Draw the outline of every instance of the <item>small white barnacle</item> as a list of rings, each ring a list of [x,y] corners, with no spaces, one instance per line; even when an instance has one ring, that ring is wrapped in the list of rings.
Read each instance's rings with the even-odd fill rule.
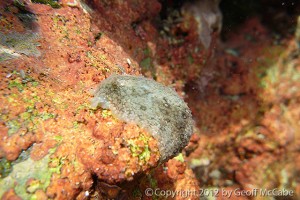
[[[174,89],[163,85],[151,79],[146,78],[142,76],[124,75],[113,75],[100,83],[94,94],[94,98],[92,100],[92,106],[96,108],[99,104],[103,108],[111,110],[112,114],[119,119],[128,123],[132,123],[137,125],[149,132],[158,142],[161,157],[160,161],[165,161],[179,153],[188,143],[193,131],[193,124],[194,124],[190,110],[182,98],[181,99]]]

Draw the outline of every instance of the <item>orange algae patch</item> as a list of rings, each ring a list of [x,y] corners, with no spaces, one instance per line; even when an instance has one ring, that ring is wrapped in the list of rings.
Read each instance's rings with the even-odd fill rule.
[[[82,140],[77,149],[77,155],[83,164],[90,170],[97,175],[99,179],[109,183],[114,183],[132,180],[136,174],[144,173],[151,168],[155,167],[158,163],[160,156],[157,141],[148,133],[136,125],[122,122],[112,117],[109,110],[97,111],[96,116],[100,120],[96,122],[96,124],[93,130],[93,135],[86,138],[86,140]]]

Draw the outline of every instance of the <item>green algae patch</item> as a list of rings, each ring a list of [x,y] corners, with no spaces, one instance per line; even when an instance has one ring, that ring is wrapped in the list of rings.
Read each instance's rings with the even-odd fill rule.
[[[16,77],[8,82],[8,89],[15,93],[10,93],[7,97],[8,102],[11,106],[18,107],[22,106],[25,111],[17,114],[19,115],[14,115],[7,113],[0,113],[0,119],[4,121],[5,124],[8,129],[8,137],[16,133],[20,133],[22,135],[26,134],[26,133],[35,131],[38,128],[37,125],[46,120],[56,118],[57,114],[44,111],[38,111],[36,108],[36,104],[42,102],[40,95],[36,90],[36,88],[40,84],[22,70],[19,71],[21,72],[15,71],[12,72],[11,75]]]
[[[6,122],[5,123],[8,129],[8,136],[10,136],[14,134],[19,132],[22,128],[27,132],[23,133],[31,132],[37,129],[37,125],[40,124],[40,120],[44,121],[50,119],[56,118],[56,114],[55,114],[44,112],[40,114],[37,111],[37,110],[29,106],[30,107],[27,107],[26,111],[20,114],[16,117],[9,120],[9,116],[2,114],[0,114],[0,119],[1,119]],[[25,129],[22,127],[26,127],[26,129]]]
[[[115,64],[110,62],[108,57],[104,54],[101,52],[87,51],[86,54],[87,61],[86,64],[88,66],[95,68],[105,74],[110,72],[112,70],[116,72],[120,71],[122,71],[122,67],[117,66],[119,65],[115,65]],[[121,67],[121,70],[120,69]]]
[[[22,91],[23,91],[25,86],[24,85],[20,80],[13,80],[9,82],[8,88],[11,89],[15,87],[16,88],[21,92]]]
[[[9,174],[12,170],[12,166],[11,162],[4,158],[0,159],[0,179],[5,177],[9,175]]]
[[[53,8],[60,8],[61,7],[56,1],[50,0],[32,0],[33,3],[36,3],[49,5]]]
[[[55,118],[56,115],[51,113],[43,112],[45,113],[41,113],[39,116],[42,120],[46,120],[50,119]]]
[[[50,159],[50,154],[38,161],[33,161],[30,157],[26,160],[19,163],[13,165],[11,173],[5,178],[0,178],[0,196],[2,196],[8,189],[13,188],[18,196],[24,199],[29,199],[37,189],[41,189],[46,190],[46,189],[50,183],[52,172],[51,168],[47,167]],[[28,184],[26,183],[30,180],[34,180]]]
[[[176,160],[182,162],[184,162],[184,158],[182,153],[181,153],[177,156],[173,158]]]
[[[134,157],[138,157],[140,162],[147,162],[150,158],[151,152],[149,148],[148,141],[149,143],[149,138],[142,134],[138,137],[139,138],[129,140],[128,143],[130,147],[130,150],[132,154]]]
[[[103,112],[101,114],[104,119],[110,117],[112,117],[112,115],[110,111],[105,109],[101,111]]]
[[[10,136],[17,132],[21,127],[21,125],[19,121],[15,119],[11,120],[6,122],[8,123],[6,123],[8,128],[8,136]]]
[[[52,174],[55,173],[59,174],[65,158],[64,157],[58,158],[50,158],[51,155],[56,151],[56,147],[49,150],[49,154],[40,160],[35,161],[30,158],[30,154],[31,148],[26,150],[21,153],[17,160],[10,162],[5,159],[1,159],[0,162],[1,177],[0,178],[0,197],[8,190],[12,188],[16,193],[19,196],[23,199],[35,199],[35,192],[40,189],[45,191],[48,186],[49,186]],[[48,167],[50,163],[52,167]]]
[[[36,87],[39,85],[39,82],[38,82],[28,75],[22,70],[19,71],[21,72],[14,71],[10,74],[12,75],[16,75],[17,77],[9,81],[8,86],[9,89],[17,88],[19,92],[21,92],[27,88],[25,87],[31,87],[29,86]],[[35,95],[34,98],[36,98]]]

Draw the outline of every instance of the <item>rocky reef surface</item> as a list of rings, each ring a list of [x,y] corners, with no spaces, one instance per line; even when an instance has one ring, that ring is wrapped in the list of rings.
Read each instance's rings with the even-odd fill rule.
[[[250,191],[255,188],[293,191],[293,195],[276,197],[280,198],[299,199],[300,195],[299,173],[300,169],[299,139],[300,129],[300,66],[299,51],[300,19],[297,27],[297,18],[300,12],[299,3],[278,4],[274,1],[245,1],[241,4],[226,0],[220,2],[205,0],[192,2],[155,0],[146,1],[138,0],[119,1],[73,0],[5,0],[0,2],[0,169],[0,196],[4,199],[195,199],[203,198],[221,199],[231,191],[231,199],[268,199],[269,196],[242,195],[234,191]],[[107,106],[106,97],[111,97],[98,87],[114,77],[146,77],[172,90],[172,111],[183,107],[187,115],[176,116],[169,121],[187,124],[187,134],[183,137],[166,138],[168,142],[185,140],[170,154],[164,154],[159,137],[139,123],[130,123],[130,116],[145,115],[136,105],[142,102],[138,93],[133,107],[129,110],[135,114],[118,115],[119,102],[128,107],[128,94],[123,95],[124,90],[119,88],[120,94],[108,100],[114,103],[114,108]],[[187,105],[190,109],[195,123],[193,124]],[[103,105],[96,107],[91,101],[95,102]],[[140,82],[131,83],[140,88]],[[147,100],[146,109],[152,106]],[[169,132],[181,130],[170,128]],[[157,114],[158,119],[166,120]]]

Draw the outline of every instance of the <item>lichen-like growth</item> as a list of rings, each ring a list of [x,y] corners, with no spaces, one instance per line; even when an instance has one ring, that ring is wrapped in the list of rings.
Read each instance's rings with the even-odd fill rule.
[[[13,188],[18,196],[24,199],[31,199],[37,189],[41,189],[45,190],[48,187],[52,173],[48,167],[49,154],[39,161],[35,161],[30,158],[14,165],[9,175],[4,178],[0,178],[0,196],[2,196],[8,189]],[[27,182],[30,178],[36,180],[35,185],[36,186],[28,185],[27,187]]]
[[[150,79],[148,79],[142,76],[122,75],[112,75],[101,83],[97,89],[92,100],[92,107],[96,107],[100,104],[102,108],[109,109],[118,118],[128,123],[133,123],[138,125],[148,131],[159,143],[159,148],[162,162],[178,154],[187,144],[193,131],[193,122],[191,113],[187,105],[177,94],[174,89],[165,86]]]
[[[0,33],[0,43],[3,47],[0,46],[0,60],[7,60],[7,54],[5,58],[4,56],[5,56],[4,52],[9,53],[10,53],[12,58],[15,55],[11,52],[7,51],[7,48],[12,51],[19,54],[24,54],[28,56],[36,56],[36,57],[40,56],[40,52],[36,47],[40,45],[37,41],[39,37],[40,36],[36,33],[30,32],[22,33],[12,32],[14,33],[6,34]]]

